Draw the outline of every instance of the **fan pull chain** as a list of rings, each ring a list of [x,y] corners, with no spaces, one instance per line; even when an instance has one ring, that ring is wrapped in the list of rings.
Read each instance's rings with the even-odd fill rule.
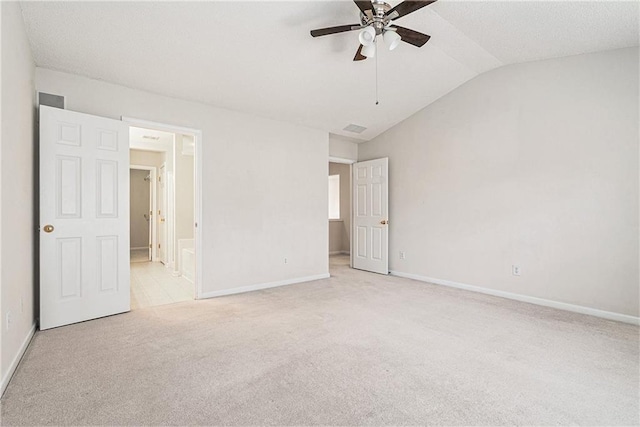
[[[376,70],[375,77],[375,88],[376,100],[375,104],[377,105],[379,104],[378,95],[378,56],[377,37],[374,43],[375,47],[375,66]]]

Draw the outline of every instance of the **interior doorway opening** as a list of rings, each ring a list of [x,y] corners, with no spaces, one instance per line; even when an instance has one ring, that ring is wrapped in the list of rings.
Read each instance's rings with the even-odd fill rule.
[[[352,229],[352,225],[351,177],[352,169],[351,165],[353,161],[345,159],[330,158],[328,165],[328,199],[329,243],[330,269],[336,265],[351,265]]]
[[[195,135],[187,132],[169,132],[151,127],[130,126],[130,230],[131,308],[135,309],[196,299],[196,212]]]
[[[130,164],[130,262],[149,262],[155,260],[156,227],[153,220],[153,215],[156,210],[156,167],[142,165]]]

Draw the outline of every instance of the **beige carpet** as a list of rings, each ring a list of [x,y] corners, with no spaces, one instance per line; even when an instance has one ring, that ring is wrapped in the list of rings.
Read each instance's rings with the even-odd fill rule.
[[[635,425],[640,422],[638,412],[638,327],[399,278],[364,273],[346,268],[344,258],[335,259],[331,279],[202,301],[194,301],[134,311],[130,313],[37,333],[2,401],[2,425],[75,424],[110,424],[305,425],[424,424],[468,425],[531,424]]]

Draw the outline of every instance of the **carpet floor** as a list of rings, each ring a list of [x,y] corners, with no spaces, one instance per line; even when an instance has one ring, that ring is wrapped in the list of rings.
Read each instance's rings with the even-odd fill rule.
[[[218,298],[140,309],[124,314],[36,333],[1,402],[2,425],[474,425],[569,425],[639,425],[639,328],[629,325],[475,293],[349,269],[345,257],[332,257],[331,279]]]

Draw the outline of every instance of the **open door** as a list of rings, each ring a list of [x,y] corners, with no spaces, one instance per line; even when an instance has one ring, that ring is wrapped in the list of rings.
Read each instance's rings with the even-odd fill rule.
[[[354,252],[352,260],[354,268],[388,275],[388,158],[382,158],[353,164],[353,189],[354,207],[353,244]]]
[[[129,242],[129,160],[128,127],[124,122],[40,105],[40,329],[46,329],[123,312],[130,311]]]
[[[158,235],[157,239],[158,245],[157,251],[158,257],[161,263],[166,266],[167,264],[167,244],[166,204],[167,195],[166,178],[166,164],[163,163],[159,168],[157,200],[158,210],[156,218],[157,218],[157,229]]]
[[[153,260],[153,249],[154,219],[154,186],[156,185],[155,180],[155,174],[149,171],[149,201],[147,221],[148,223],[148,259],[151,263]]]

